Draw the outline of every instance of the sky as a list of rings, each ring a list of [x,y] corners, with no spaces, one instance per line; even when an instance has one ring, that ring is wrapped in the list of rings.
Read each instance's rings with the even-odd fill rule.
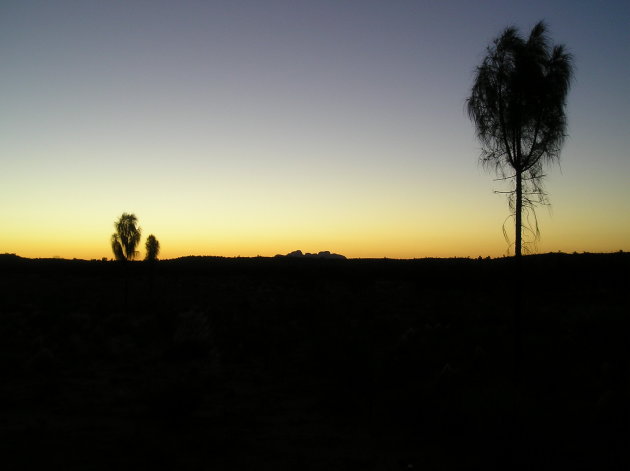
[[[2,0],[0,6],[0,252],[28,257],[111,258],[110,237],[122,212],[135,213],[142,229],[141,257],[146,236],[153,233],[161,243],[161,259],[190,255],[271,256],[299,249],[305,252],[331,251],[351,257],[401,258],[503,256],[509,250],[501,229],[509,212],[502,182],[478,164],[480,146],[464,108],[477,68],[490,42],[508,26],[517,26],[525,36],[540,19],[547,22],[552,43],[565,44],[574,57],[575,76],[567,101],[568,133],[559,164],[547,168],[546,186],[552,206],[537,209],[541,236],[536,252],[610,252],[630,249],[630,48],[630,3],[626,1],[271,0],[179,1]]]

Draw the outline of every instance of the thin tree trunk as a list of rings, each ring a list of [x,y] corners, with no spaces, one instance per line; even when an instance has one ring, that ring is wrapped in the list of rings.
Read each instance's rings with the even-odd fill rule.
[[[522,364],[522,335],[521,328],[522,306],[521,290],[523,285],[522,246],[522,175],[520,171],[516,171],[516,194],[515,217],[516,222],[515,226],[515,255],[514,266],[515,272],[513,277],[513,281],[515,285],[514,294],[514,373],[515,383],[518,387],[520,380]]]
[[[521,469],[523,454],[523,412],[521,408],[521,392],[523,368],[522,341],[522,288],[523,284],[522,237],[522,174],[517,170],[516,175],[515,228],[515,256],[513,260],[514,272],[512,278],[514,284],[513,297],[513,337],[514,347],[513,393],[512,454],[513,464],[514,469]]]

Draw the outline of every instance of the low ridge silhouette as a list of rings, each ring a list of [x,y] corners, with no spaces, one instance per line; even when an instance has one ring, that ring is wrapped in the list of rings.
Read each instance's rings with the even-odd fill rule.
[[[282,257],[303,258],[331,259],[345,259],[347,258],[343,255],[332,253],[329,251],[321,251],[317,253],[304,253],[300,250],[296,250],[285,255],[279,254],[275,256],[278,258]]]

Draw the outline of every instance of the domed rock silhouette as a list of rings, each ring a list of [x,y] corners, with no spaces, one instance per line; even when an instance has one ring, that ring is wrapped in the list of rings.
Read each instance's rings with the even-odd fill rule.
[[[344,255],[333,253],[329,251],[321,251],[317,253],[304,253],[300,250],[296,250],[285,255],[279,254],[275,256],[278,258],[284,257],[295,258],[305,258],[328,259],[341,259],[345,260],[346,258]]]

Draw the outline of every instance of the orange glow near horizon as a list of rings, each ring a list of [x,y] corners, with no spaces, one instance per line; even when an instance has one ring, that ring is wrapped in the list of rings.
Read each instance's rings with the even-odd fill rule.
[[[272,256],[298,250],[305,252],[331,251],[350,258],[499,257],[506,255],[508,248],[501,231],[508,210],[505,198],[492,193],[493,183],[487,175],[477,172],[468,177],[460,176],[452,191],[446,191],[442,181],[448,182],[448,172],[438,180],[424,178],[416,166],[410,164],[410,175],[380,178],[367,174],[331,179],[314,174],[308,181],[285,180],[268,176],[234,183],[217,180],[207,184],[200,172],[188,179],[189,185],[150,181],[132,185],[110,201],[101,196],[113,182],[106,181],[82,188],[83,197],[78,199],[64,187],[72,187],[72,182],[51,184],[45,181],[25,200],[16,186],[0,210],[0,216],[5,224],[0,235],[0,253],[11,253],[30,258],[48,258],[52,257],[88,259],[111,258],[110,237],[114,230],[113,222],[124,212],[136,213],[143,236],[138,248],[143,258],[145,238],[152,233],[160,242],[162,259],[193,255],[236,257]],[[550,192],[553,205],[550,211],[541,206],[537,211],[542,237],[535,252],[612,252],[630,250],[630,221],[619,217],[628,201],[619,197],[612,205],[597,195],[586,194],[564,176],[554,177]],[[625,192],[625,177],[619,174],[605,183],[611,192]],[[506,229],[513,240],[513,222],[507,220]],[[124,203],[127,198],[136,202],[133,206]],[[392,172],[384,166],[380,173]],[[11,190],[11,181],[3,189]]]
[[[156,230],[144,230],[139,248],[141,260],[144,256],[144,243],[148,234],[154,234],[161,243],[160,259],[169,259],[192,255],[207,256],[242,257],[272,256],[298,250],[314,253],[325,250],[344,255],[349,258],[391,258],[404,259],[434,257],[440,258],[490,256],[494,258],[507,255],[507,245],[495,220],[494,227],[489,222],[475,230],[459,233],[455,229],[455,225],[436,227],[434,232],[423,231],[421,222],[394,225],[389,224],[367,224],[353,228],[346,226],[332,226],[328,229],[313,227],[304,222],[302,231],[284,232],[276,236],[271,228],[242,227],[237,230],[233,227],[214,231],[201,227],[194,233],[181,233],[155,223]],[[26,230],[20,233],[5,232],[0,239],[3,253],[11,253],[30,258],[66,258],[91,259],[112,258],[109,240],[113,227],[107,233],[107,224],[103,226],[98,234],[96,228],[67,234],[58,228],[39,229],[34,231]],[[571,232],[567,227],[545,221],[547,225],[542,224],[542,237],[537,246],[537,253],[562,251],[567,253],[578,252],[615,252],[619,250],[628,251],[628,234],[599,234],[578,228]]]

